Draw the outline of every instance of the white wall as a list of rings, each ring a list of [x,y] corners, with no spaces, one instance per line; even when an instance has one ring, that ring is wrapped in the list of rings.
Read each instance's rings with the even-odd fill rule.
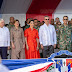
[[[9,19],[12,15],[16,20],[17,18],[20,22],[21,26],[24,26],[25,24],[26,18],[26,14],[2,14],[2,18],[5,20],[5,24],[9,24]]]
[[[54,19],[57,17],[59,17],[61,22],[63,23],[63,16],[68,16],[70,21],[72,17],[72,0],[62,0],[58,6],[53,14],[54,14]]]
[[[2,6],[1,9],[1,13],[4,14],[25,14],[26,13],[28,9],[31,4],[32,0],[3,0]]]
[[[32,0],[3,0],[2,6],[0,12],[1,12],[0,17],[1,19],[2,17],[5,21],[5,24],[8,24],[9,23],[9,19],[12,15],[16,20],[17,18],[20,22],[21,26],[24,26],[24,22],[26,21],[26,13],[28,9],[31,4]]]

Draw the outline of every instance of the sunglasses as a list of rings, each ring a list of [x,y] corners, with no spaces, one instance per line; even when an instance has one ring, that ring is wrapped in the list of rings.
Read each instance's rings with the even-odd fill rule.
[[[69,19],[65,19],[63,20],[67,20]]]
[[[50,19],[46,19],[44,20],[48,20]]]
[[[57,24],[60,25],[62,24]]]

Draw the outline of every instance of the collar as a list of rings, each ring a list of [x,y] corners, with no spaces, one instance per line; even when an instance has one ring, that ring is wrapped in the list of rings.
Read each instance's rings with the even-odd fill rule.
[[[47,26],[44,22],[44,26],[48,27],[50,26],[50,24]]]
[[[2,28],[0,27],[2,29],[6,28],[3,26]]]
[[[14,26],[14,29],[15,31],[18,30],[19,32],[20,28],[19,26],[18,29],[15,28]]]
[[[65,28],[66,27],[69,25],[67,23],[67,26],[64,25],[64,23],[62,24]]]
[[[31,30],[30,26],[29,29],[30,30]],[[33,29],[34,31],[34,28]]]
[[[40,26],[34,26],[34,28],[38,28]]]
[[[11,22],[9,22],[10,25],[15,25]]]

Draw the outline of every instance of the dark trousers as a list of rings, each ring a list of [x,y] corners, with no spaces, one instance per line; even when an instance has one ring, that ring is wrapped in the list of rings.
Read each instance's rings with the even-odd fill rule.
[[[50,56],[54,51],[54,46],[50,45],[51,46],[42,46],[45,48],[42,50],[43,54],[43,58],[45,58],[50,57]]]
[[[7,59],[7,47],[0,47],[0,54],[2,59]]]

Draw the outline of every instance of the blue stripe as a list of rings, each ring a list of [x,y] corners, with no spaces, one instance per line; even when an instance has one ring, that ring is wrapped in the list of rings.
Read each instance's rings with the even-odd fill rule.
[[[34,65],[47,62],[47,59],[26,59],[22,60],[2,60],[2,64],[8,67],[9,70],[12,70],[25,67]],[[53,62],[51,59],[49,62]]]

